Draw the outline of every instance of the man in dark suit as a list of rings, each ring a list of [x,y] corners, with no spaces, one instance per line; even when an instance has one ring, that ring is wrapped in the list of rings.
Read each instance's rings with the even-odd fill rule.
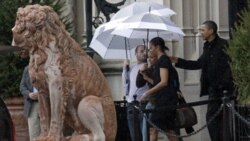
[[[229,63],[230,59],[226,53],[224,52],[228,45],[226,40],[219,37],[217,33],[217,24],[213,21],[206,21],[200,26],[199,30],[202,37],[205,42],[203,48],[203,52],[201,56],[196,60],[185,60],[180,58],[172,57],[171,60],[175,65],[176,67],[184,69],[193,70],[201,69],[201,89],[200,96],[208,95],[210,99],[220,98],[224,96],[223,92],[227,92],[226,94],[229,96],[233,94],[234,88],[233,80],[231,71]],[[221,112],[208,126],[209,133],[212,141],[223,141],[222,136],[223,126],[225,127],[227,125],[222,125],[223,123],[222,119],[224,119]],[[206,116],[207,121],[212,118],[216,111],[220,108],[221,102],[216,103],[209,103]]]
[[[24,98],[24,114],[28,121],[29,134],[30,140],[40,135],[40,124],[39,113],[38,94],[37,90],[33,87],[31,82],[30,79],[28,68],[28,66],[26,66],[23,73],[22,79],[20,85],[20,91]]]

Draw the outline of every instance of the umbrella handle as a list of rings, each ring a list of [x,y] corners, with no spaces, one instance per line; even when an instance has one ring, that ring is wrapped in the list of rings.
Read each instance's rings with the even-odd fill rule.
[[[148,50],[149,38],[149,29],[147,29],[147,41],[146,54],[146,60],[148,57]]]
[[[145,54],[146,60],[145,58],[145,63],[147,63],[148,53],[148,45],[146,45],[144,38],[143,40],[143,44],[145,47]]]
[[[130,68],[129,65],[126,65],[126,70],[128,73]]]
[[[124,37],[125,43],[125,48],[126,56],[126,60],[128,60],[128,56],[127,47],[126,37]]]

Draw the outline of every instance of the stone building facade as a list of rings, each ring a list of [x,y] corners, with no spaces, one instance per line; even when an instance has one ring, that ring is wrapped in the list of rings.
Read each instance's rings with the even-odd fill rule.
[[[170,42],[166,42],[170,50],[168,54],[171,56],[175,56],[187,59],[197,59],[200,55],[202,51],[203,41],[200,37],[198,33],[197,27],[203,22],[207,20],[214,20],[218,25],[218,32],[220,36],[226,39],[229,39],[228,8],[228,0],[151,0],[152,2],[157,2],[166,6],[170,8],[178,14],[171,17],[171,18],[184,32],[186,34],[183,40]],[[109,83],[113,93],[113,97],[115,101],[123,100],[124,93],[122,85],[121,76],[123,61],[121,60],[104,60],[97,55],[94,55],[94,58],[99,65],[103,71]],[[81,45],[86,48],[86,10],[85,12],[86,4],[85,6],[86,0],[67,0],[68,4],[67,8],[69,13],[72,14],[72,19],[74,22],[74,31],[73,33],[78,42],[83,44]],[[207,97],[199,97],[200,77],[200,71],[189,71],[177,69],[180,77],[181,89],[185,97],[188,102],[203,100],[207,100]],[[206,123],[205,120],[206,106],[196,106],[195,109],[197,113],[198,117],[198,124],[193,127],[197,130]],[[193,136],[183,139],[186,141],[210,141],[207,129],[206,129]],[[96,14],[96,9],[95,5],[94,0],[92,0],[92,13],[94,17]],[[135,1],[133,0],[126,0],[125,5],[121,6],[120,8],[131,3]],[[114,3],[121,1],[122,0],[105,0],[109,2]],[[140,1],[150,1],[150,0],[135,0]],[[160,137],[159,141],[160,140],[166,137]],[[184,129],[181,133],[185,134]],[[94,34],[94,27],[93,32]]]

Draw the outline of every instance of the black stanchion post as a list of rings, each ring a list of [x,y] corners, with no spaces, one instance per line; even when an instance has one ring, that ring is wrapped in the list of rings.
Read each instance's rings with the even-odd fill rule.
[[[230,116],[229,109],[227,106],[230,102],[230,100],[228,96],[227,95],[228,91],[224,90],[226,91],[223,91],[223,96],[224,94],[223,101],[223,141],[231,141],[232,138],[230,132],[230,118],[229,120]]]
[[[123,99],[124,103],[126,103],[126,96],[124,96]]]
[[[141,138],[140,126],[139,123],[140,125],[139,116],[139,111],[137,109],[136,110],[134,106],[138,106],[139,104],[139,103],[136,99],[137,96],[135,95],[133,96],[134,100],[132,103],[133,105],[133,121],[134,127],[133,125],[134,129],[134,141],[139,141],[143,140]]]
[[[128,104],[127,103],[126,98],[124,95],[123,100],[119,101],[116,101],[114,102],[116,110],[117,124],[117,132],[115,141],[131,141],[131,139],[128,125],[127,114],[127,108]]]

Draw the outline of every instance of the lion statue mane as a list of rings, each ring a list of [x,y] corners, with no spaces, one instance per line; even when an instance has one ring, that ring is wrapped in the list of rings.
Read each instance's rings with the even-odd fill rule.
[[[76,141],[114,141],[116,134],[116,114],[113,100],[111,96],[111,91],[105,78],[98,66],[71,37],[60,20],[58,16],[50,6],[42,6],[37,4],[35,5],[27,5],[26,7],[18,9],[15,25],[12,30],[13,34],[13,45],[20,47],[29,51],[30,58],[29,67],[29,71],[32,83],[38,89],[39,95],[38,97],[40,110],[41,135],[34,140],[41,141],[61,141],[65,140]],[[64,123],[68,124],[75,131],[73,135],[69,137],[64,137],[63,132],[63,127]]]

